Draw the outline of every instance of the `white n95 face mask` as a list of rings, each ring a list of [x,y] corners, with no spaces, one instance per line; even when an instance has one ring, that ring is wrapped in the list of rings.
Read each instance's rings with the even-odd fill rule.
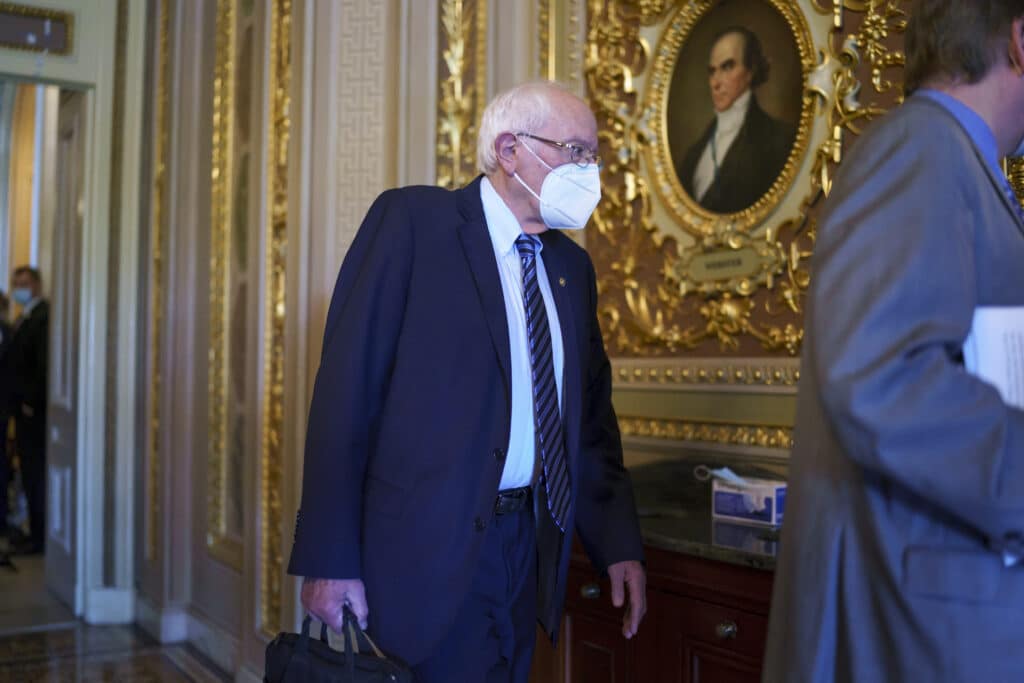
[[[539,201],[542,220],[549,229],[583,229],[601,198],[599,166],[593,163],[583,167],[571,162],[553,168],[541,159],[524,141],[523,146],[531,152],[536,159],[550,171],[545,178],[539,195],[523,181],[517,173],[513,175],[527,191]]]

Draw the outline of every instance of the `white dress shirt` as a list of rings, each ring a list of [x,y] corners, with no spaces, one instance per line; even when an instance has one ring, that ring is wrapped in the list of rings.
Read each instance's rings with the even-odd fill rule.
[[[500,485],[501,490],[526,486],[532,483],[535,466],[535,428],[533,404],[532,378],[523,295],[522,266],[515,240],[523,233],[517,219],[486,177],[481,182],[481,197],[488,230],[494,250],[499,272],[508,324],[511,362],[511,409],[510,435],[506,458]],[[562,393],[564,358],[563,343],[559,319],[542,257],[543,244],[539,244],[536,253],[536,265],[538,284],[546,309],[551,336],[554,371],[560,407],[562,403]]]
[[[700,201],[714,182],[719,168],[730,147],[735,140],[745,120],[752,96],[750,89],[738,97],[728,109],[722,112],[716,112],[717,124],[714,133],[707,143],[696,167],[693,182],[696,200]]]

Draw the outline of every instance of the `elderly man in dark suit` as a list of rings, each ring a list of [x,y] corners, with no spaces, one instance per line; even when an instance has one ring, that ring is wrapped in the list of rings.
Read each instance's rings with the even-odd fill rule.
[[[772,117],[763,110],[757,101],[755,89],[768,81],[770,68],[757,35],[744,27],[731,27],[720,33],[713,43],[709,58],[709,83],[715,118],[677,164],[677,174],[686,192],[705,209],[718,213],[735,213],[750,207],[766,194],[783,169],[795,138],[795,127]]]
[[[584,101],[549,82],[522,85],[498,96],[486,109],[479,129],[478,156],[483,175],[459,191],[413,186],[384,192],[371,207],[341,269],[327,319],[322,356],[309,416],[302,498],[289,571],[305,577],[301,601],[311,613],[338,630],[344,604],[351,608],[383,645],[413,665],[419,683],[498,681],[524,683],[528,677],[537,621],[553,636],[559,627],[573,530],[599,570],[608,572],[616,606],[629,594],[622,634],[632,638],[647,607],[639,527],[611,400],[611,375],[597,319],[596,277],[588,255],[556,228],[583,228],[600,197],[596,121]]]
[[[7,357],[7,364],[12,380],[10,392],[10,410],[15,420],[18,450],[24,488],[28,506],[30,535],[25,544],[17,549],[21,552],[34,554],[43,552],[45,539],[46,481],[46,423],[48,360],[48,304],[42,297],[42,279],[39,271],[26,265],[15,269],[12,285],[12,297],[23,309],[15,325],[15,329]]]
[[[1024,307],[1024,215],[1000,167],[999,158],[1024,152],[1024,0],[917,0],[906,31],[906,81],[910,98],[858,141],[838,173],[821,222],[814,256],[789,492],[775,582],[764,679],[768,683],[940,681],[1024,681],[1024,415],[1024,411],[1005,403],[997,389],[964,370],[961,351],[979,307]]]

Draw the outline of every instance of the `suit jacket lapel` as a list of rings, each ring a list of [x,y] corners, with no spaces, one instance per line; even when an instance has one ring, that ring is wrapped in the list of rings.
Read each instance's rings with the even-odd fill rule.
[[[544,246],[542,258],[557,312],[563,342],[562,413],[567,449],[572,459],[579,450],[579,430],[572,426],[579,423],[582,406],[574,398],[582,395],[580,358],[572,295],[588,285],[582,282],[573,282],[567,277],[566,258],[557,234],[549,231],[541,236]],[[570,469],[570,477],[574,476],[575,469]]]
[[[508,325],[503,294],[493,247],[485,220],[480,195],[479,178],[459,191],[458,204],[466,221],[457,228],[466,259],[474,278],[484,317],[486,321],[502,373],[507,399],[511,401],[511,386],[510,382],[511,366]]]

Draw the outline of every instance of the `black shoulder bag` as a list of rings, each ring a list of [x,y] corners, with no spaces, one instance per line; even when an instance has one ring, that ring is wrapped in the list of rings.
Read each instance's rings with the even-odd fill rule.
[[[264,683],[413,683],[411,670],[402,662],[383,653],[363,630],[359,628],[357,620],[349,609],[345,607],[343,628],[344,640],[344,651],[338,651],[331,648],[328,641],[327,626],[322,624],[320,640],[310,638],[311,617],[306,616],[303,622],[301,634],[289,633],[280,633],[266,646]],[[371,652],[360,653],[360,640]]]

